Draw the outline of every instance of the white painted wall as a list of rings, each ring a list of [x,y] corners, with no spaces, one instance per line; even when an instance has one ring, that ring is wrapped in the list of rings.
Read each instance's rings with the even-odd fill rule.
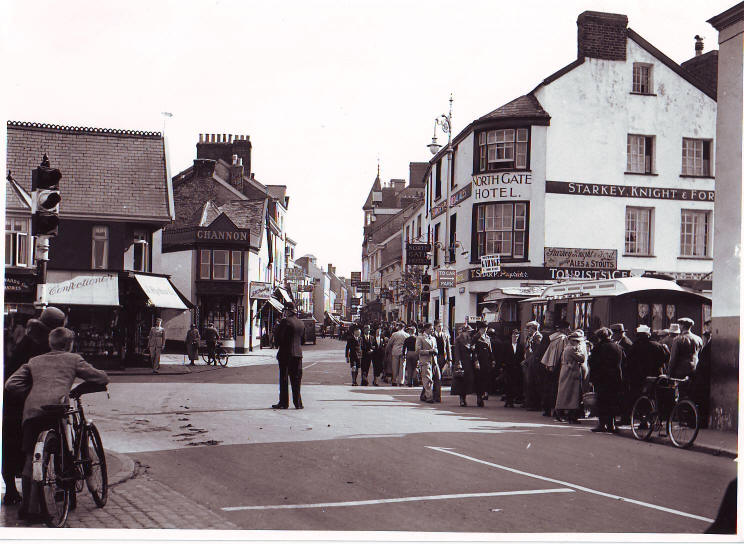
[[[196,300],[194,283],[196,266],[196,252],[192,250],[187,250],[178,252],[160,253],[158,261],[153,258],[153,264],[159,262],[159,269],[153,268],[153,272],[169,274],[172,282],[180,292],[195,304]],[[169,310],[161,312],[167,340],[184,341],[192,320],[192,312],[188,310],[181,312]],[[157,240],[157,247],[161,248],[161,241]]]

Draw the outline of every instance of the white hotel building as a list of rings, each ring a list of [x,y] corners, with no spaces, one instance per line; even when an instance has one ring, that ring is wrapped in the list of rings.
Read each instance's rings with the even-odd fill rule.
[[[492,312],[489,316],[512,326],[518,321],[517,302],[540,291],[541,286],[567,278],[599,279],[660,272],[681,279],[710,279],[712,260],[716,110],[716,84],[717,50],[703,55],[701,42],[696,45],[697,55],[679,66],[627,26],[627,16],[586,11],[578,17],[578,59],[544,80],[535,89],[469,124],[459,135],[430,161],[426,189],[426,226],[434,249],[429,320],[440,319],[452,326]],[[483,277],[480,258],[484,255],[500,255],[501,272]],[[456,269],[457,286],[440,289],[436,281],[439,268]]]

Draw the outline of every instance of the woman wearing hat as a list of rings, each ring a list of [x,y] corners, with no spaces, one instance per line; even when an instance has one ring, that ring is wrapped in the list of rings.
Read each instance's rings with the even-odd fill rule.
[[[589,366],[591,381],[594,386],[597,397],[597,407],[599,418],[599,425],[592,429],[593,432],[616,432],[615,423],[615,417],[620,409],[619,404],[622,387],[621,371],[622,353],[622,348],[611,340],[612,332],[609,328],[604,327],[594,332],[598,342],[589,356]]]
[[[561,355],[561,362],[555,408],[557,420],[564,416],[569,423],[578,423],[582,390],[582,383],[589,371],[586,365],[587,353],[584,334],[580,329],[568,335],[568,344],[564,349]]]

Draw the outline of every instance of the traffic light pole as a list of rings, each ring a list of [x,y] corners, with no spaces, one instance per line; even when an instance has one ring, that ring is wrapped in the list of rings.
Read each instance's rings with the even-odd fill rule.
[[[38,277],[36,299],[33,307],[42,309],[48,307],[47,286],[47,266],[49,258],[49,236],[37,236],[36,249],[37,271]]]

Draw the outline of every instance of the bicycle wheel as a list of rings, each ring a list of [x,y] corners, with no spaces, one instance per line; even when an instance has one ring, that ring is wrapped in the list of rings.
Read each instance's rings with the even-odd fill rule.
[[[689,400],[681,400],[674,405],[668,421],[668,433],[671,440],[674,445],[680,448],[687,448],[691,446],[697,436],[699,429],[699,418],[697,409],[694,403]]]
[[[218,348],[216,351],[215,355],[216,363],[218,363],[223,367],[227,365],[228,357],[226,351],[222,348]]]
[[[104,452],[100,435],[95,425],[91,423],[87,426],[86,433],[86,439],[83,445],[81,454],[83,457],[85,470],[84,474],[87,487],[90,492],[97,507],[102,508],[107,502],[108,481],[107,476],[107,467]]]
[[[201,353],[201,358],[205,364],[209,365],[210,364],[210,360],[209,353],[208,351]]]
[[[63,471],[63,458],[60,437],[56,431],[50,430],[44,432],[39,435],[34,453],[34,479],[38,481],[40,487],[41,507],[45,524],[50,527],[60,528],[65,525],[69,513],[71,490],[65,484],[62,477]],[[36,473],[39,465],[41,474]]]
[[[657,415],[655,406],[652,400],[646,396],[641,396],[636,401],[633,406],[631,417],[631,426],[633,434],[636,439],[645,441],[649,439],[655,428],[657,423]]]

